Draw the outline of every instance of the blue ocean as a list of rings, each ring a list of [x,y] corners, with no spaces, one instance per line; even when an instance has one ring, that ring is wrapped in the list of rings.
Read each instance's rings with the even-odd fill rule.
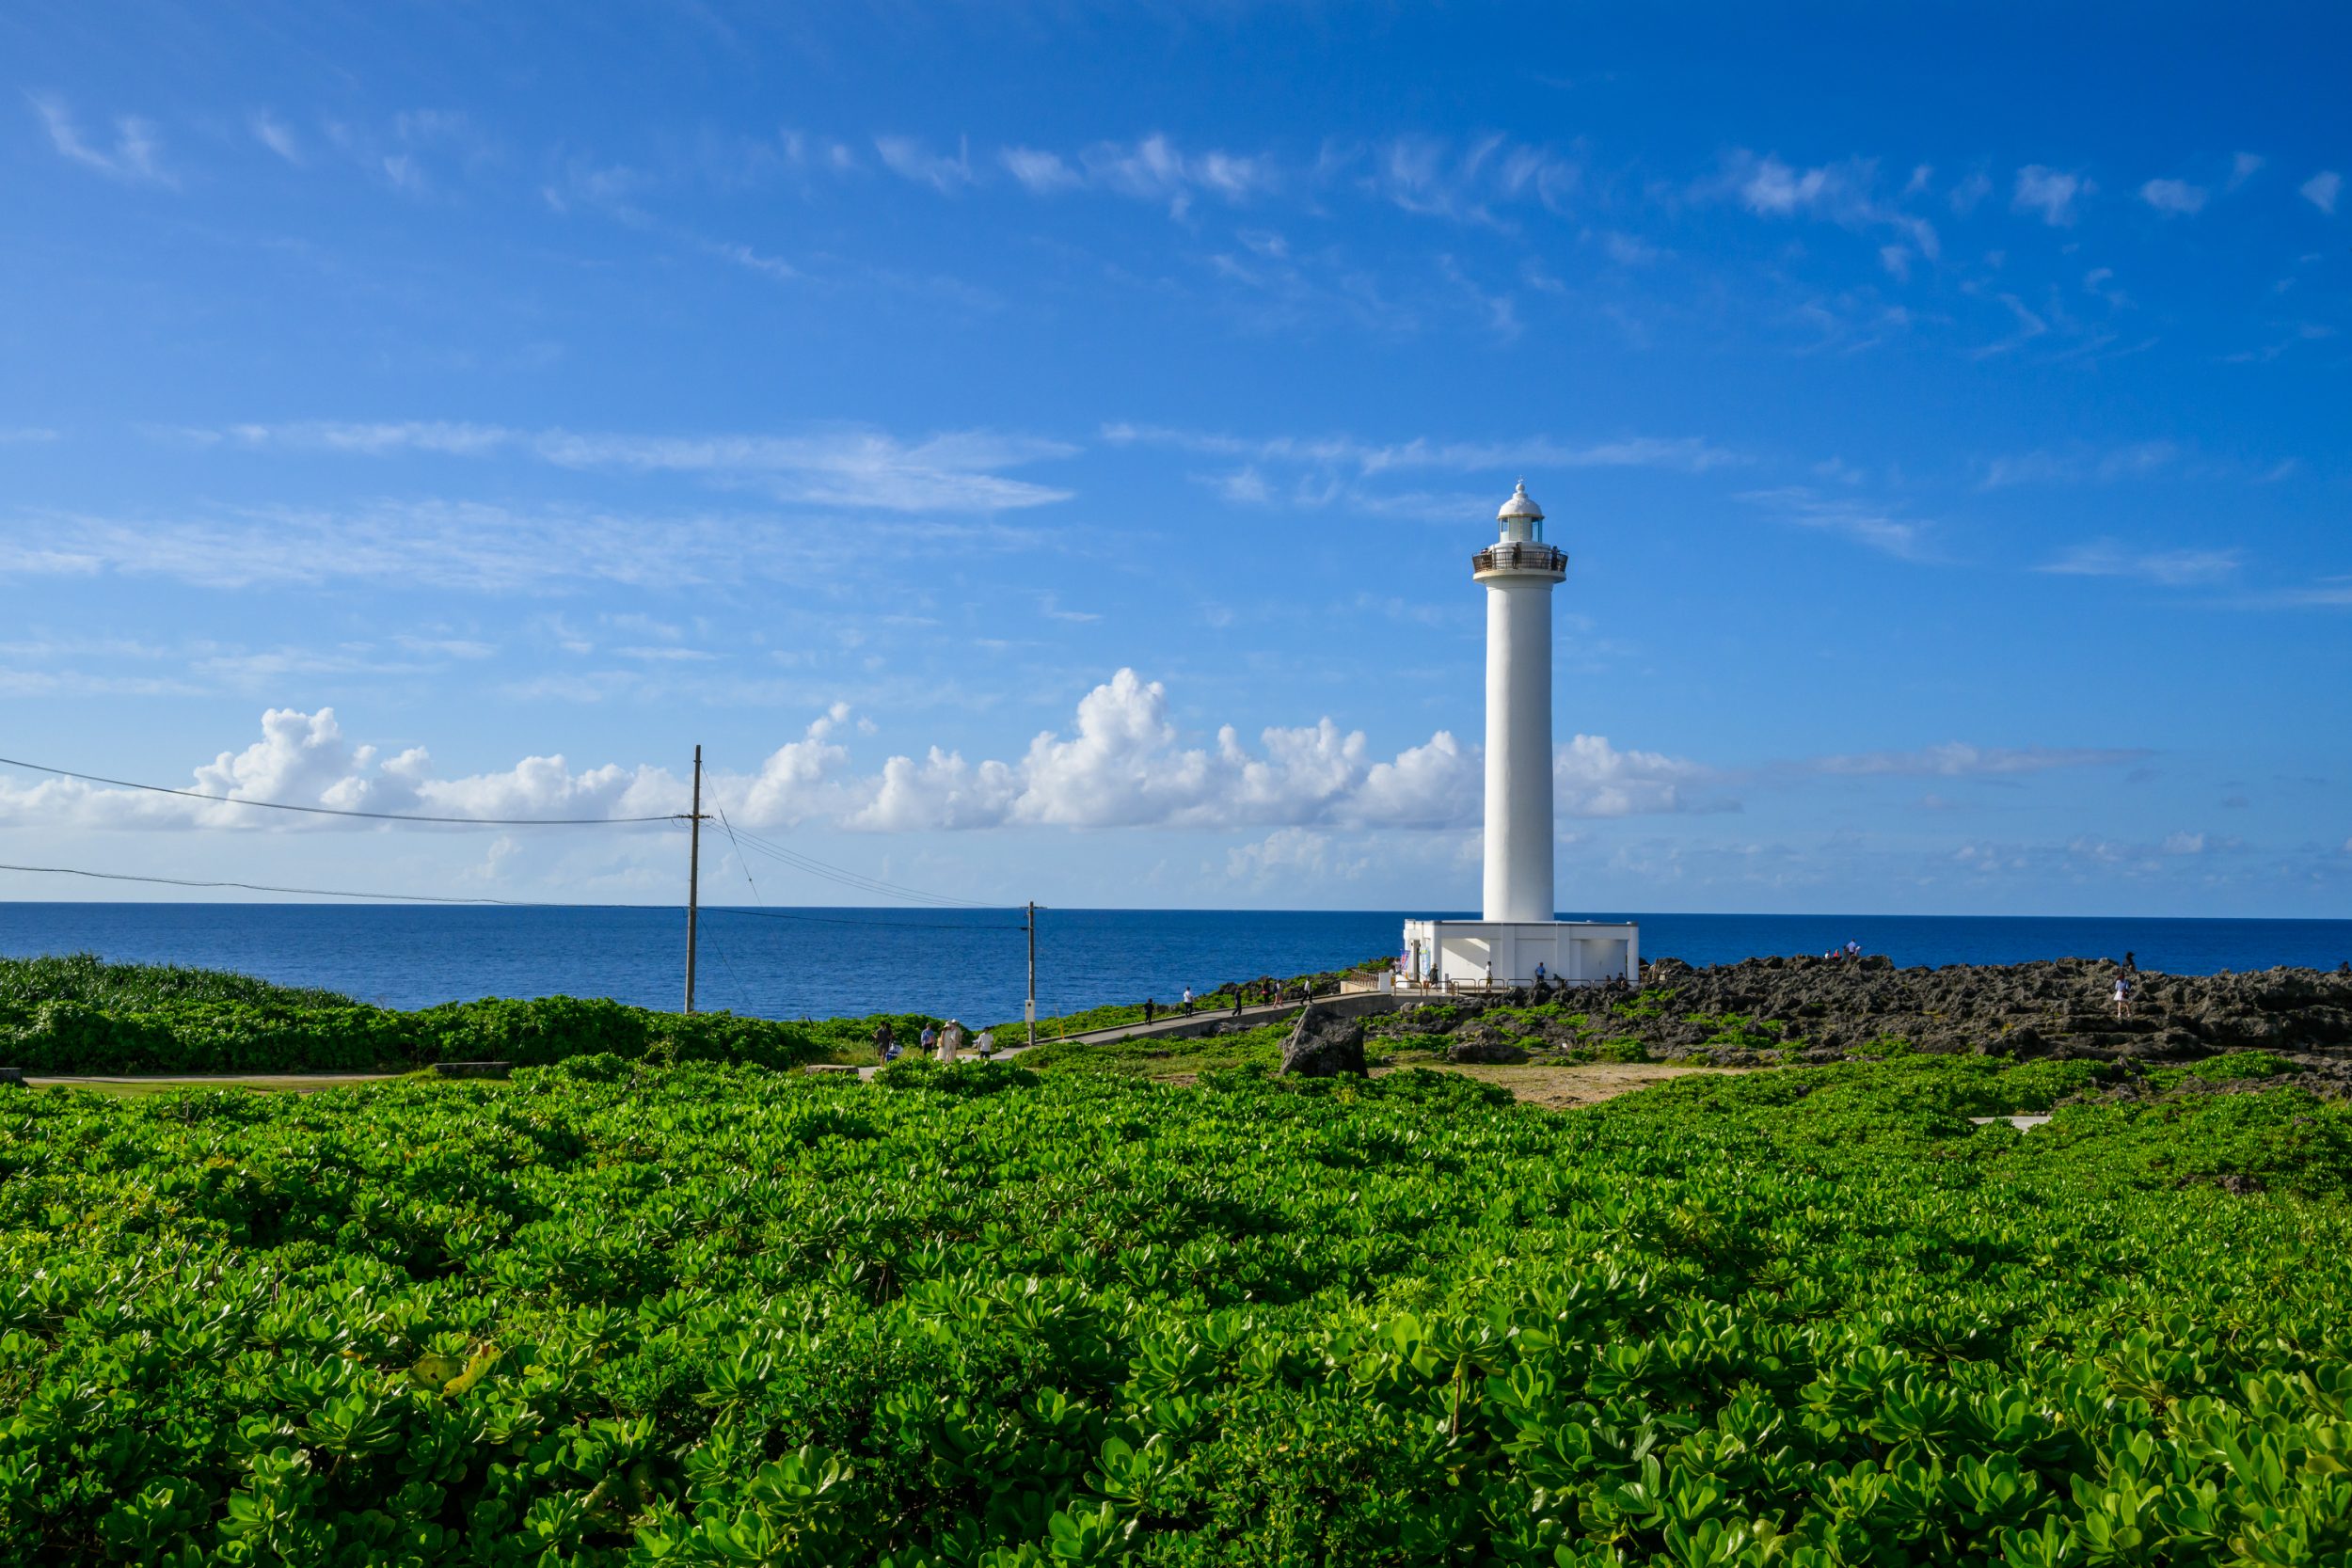
[[[107,958],[224,968],[405,1008],[484,996],[590,995],[673,1010],[681,1003],[686,932],[682,910],[630,907],[454,909],[372,905],[0,903],[0,953],[15,956],[91,951]],[[1027,948],[1019,911],[705,909],[701,927],[697,1006],[771,1018],[827,1017],[904,1009],[997,1022],[1021,1016]],[[1644,954],[1708,964],[1773,954],[1819,953],[1851,939],[1904,966],[2135,956],[2141,969],[2193,974],[2289,965],[2333,969],[2352,958],[2352,921],[1676,914],[1607,911],[1568,917],[1641,921]],[[1050,910],[1039,913],[1037,986],[1041,1017],[1109,1001],[1172,997],[1227,980],[1325,970],[1395,951],[1402,912]]]

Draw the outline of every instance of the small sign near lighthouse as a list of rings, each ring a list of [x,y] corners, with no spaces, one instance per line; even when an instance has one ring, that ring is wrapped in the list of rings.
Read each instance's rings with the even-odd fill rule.
[[[1482,918],[1476,921],[1417,920],[1405,923],[1406,979],[1457,988],[1525,985],[1541,978],[1579,984],[1639,976],[1638,927],[1631,924],[1562,922],[1556,918],[1553,752],[1551,736],[1552,591],[1566,578],[1567,553],[1544,539],[1544,514],[1520,483],[1498,513],[1499,537],[1471,557],[1472,578],[1487,594],[1483,886]]]

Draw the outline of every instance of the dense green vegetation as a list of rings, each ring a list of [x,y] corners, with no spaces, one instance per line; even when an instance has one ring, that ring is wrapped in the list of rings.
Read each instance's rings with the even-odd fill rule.
[[[172,965],[108,962],[90,953],[0,958],[0,1007],[21,1010],[47,1001],[64,1001],[117,1011],[143,1011],[183,1001],[299,1007],[345,1007],[360,1006],[356,998],[322,989],[290,987],[230,972]]]
[[[679,1016],[595,998],[488,999],[407,1011],[373,1006],[331,992],[282,987],[234,974],[149,965],[111,964],[83,956],[0,960],[0,1064],[48,1074],[400,1071],[444,1060],[501,1059],[540,1066],[580,1055],[614,1054],[632,1059],[738,1061],[777,1068],[850,1056],[870,1060],[870,1036],[880,1018],[781,1022],[718,1013]],[[900,1039],[912,1040],[929,1020],[915,1015],[890,1015]]]
[[[15,1562],[706,1564],[2343,1564],[2352,1551],[2351,1111],[2303,1092],[2116,1083],[2103,1066],[1943,1057],[1690,1078],[1568,1116],[1514,1106],[1489,1086],[1435,1072],[1289,1086],[1237,1069],[1177,1089],[1104,1073],[904,1064],[868,1084],[600,1054],[489,1085],[402,1081],[302,1098],[199,1090],[120,1102],[72,1091],[0,1099],[0,1556]],[[2056,1120],[2028,1134],[1966,1117],[2057,1106]],[[2263,1077],[2263,1063],[2222,1063],[2203,1082]]]

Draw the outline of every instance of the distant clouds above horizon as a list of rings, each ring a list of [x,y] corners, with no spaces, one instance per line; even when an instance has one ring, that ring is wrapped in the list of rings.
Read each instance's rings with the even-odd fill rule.
[[[2352,138],[2324,66],[2352,37],[2325,8],[2148,19],[2122,44],[2090,10],[2042,19],[2033,41],[1825,8],[1761,24],[1506,9],[1191,9],[1103,17],[922,7],[792,20],[725,5],[559,28],[519,14],[184,11],[141,29],[109,8],[33,7],[0,19],[0,164],[16,218],[0,241],[0,699],[12,755],[212,793],[516,816],[674,810],[697,740],[738,822],[902,883],[1073,903],[1456,908],[1475,899],[1483,610],[1465,562],[1522,477],[1575,562],[1557,601],[1561,888],[1580,908],[2352,914],[2352,532],[2344,454]],[[675,896],[661,836],[350,832],[0,769],[0,848],[104,869],[244,870],[535,898]],[[768,883],[777,901],[833,901],[840,888]],[[1,873],[6,896],[86,894]]]

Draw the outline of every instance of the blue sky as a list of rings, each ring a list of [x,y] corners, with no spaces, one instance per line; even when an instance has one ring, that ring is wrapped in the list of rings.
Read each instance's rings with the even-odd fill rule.
[[[491,816],[675,811],[697,741],[732,822],[836,865],[956,896],[1083,905],[1460,908],[1475,902],[1483,610],[1466,562],[1522,475],[1575,563],[1557,599],[1561,901],[1568,909],[2324,915],[2352,914],[2352,546],[2344,459],[2352,156],[2339,8],[1012,7],[741,8],[690,3],[586,8],[16,6],[0,17],[0,753],[96,773],[262,798]],[[0,778],[0,851],[10,862],[518,899],[675,900],[683,855],[673,830],[367,831],[10,774]],[[755,856],[762,898],[833,903],[863,896]],[[0,873],[7,896],[145,895]],[[723,843],[709,885],[751,896]]]

